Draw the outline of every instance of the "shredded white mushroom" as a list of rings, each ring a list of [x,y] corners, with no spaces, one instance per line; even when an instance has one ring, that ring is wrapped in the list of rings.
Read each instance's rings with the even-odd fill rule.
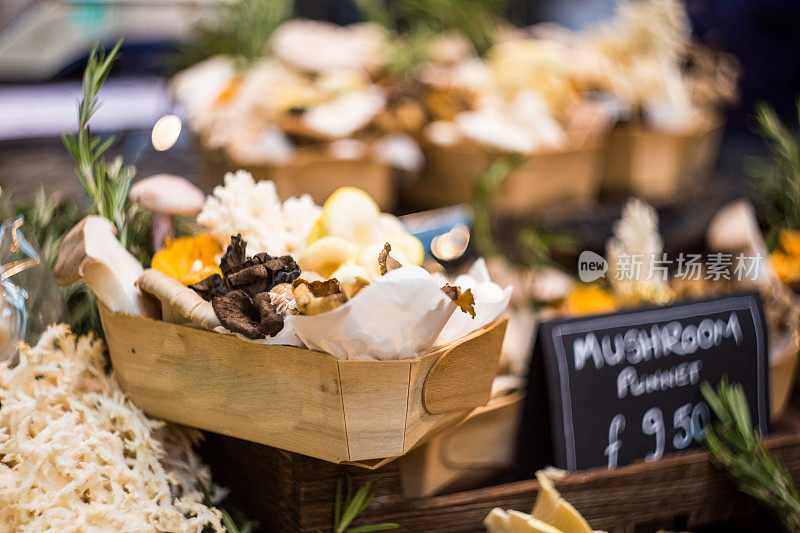
[[[125,397],[112,375],[105,374],[102,342],[89,337],[76,338],[66,325],[54,325],[47,329],[35,347],[21,347],[18,364],[14,366],[8,361],[0,363],[0,532],[30,532],[37,531],[200,532],[207,524],[215,531],[223,531],[220,511],[206,506],[194,486],[198,479],[208,485],[209,473],[191,449],[200,437],[199,432],[149,419]]]
[[[267,252],[274,256],[288,255],[297,256],[305,249],[311,229],[321,213],[321,208],[315,205],[311,197],[305,194],[296,198],[287,198],[283,203],[278,196],[273,182],[266,180],[255,182],[251,174],[243,170],[232,173],[227,173],[224,178],[224,186],[215,187],[212,196],[208,197],[205,206],[196,220],[221,242],[227,244],[232,236],[240,233],[247,244],[247,252],[250,256],[260,252]]]

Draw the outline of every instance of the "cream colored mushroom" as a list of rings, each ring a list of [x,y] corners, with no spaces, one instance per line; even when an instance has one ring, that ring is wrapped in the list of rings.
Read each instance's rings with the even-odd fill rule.
[[[141,180],[132,185],[129,194],[130,200],[143,207],[153,212],[153,235],[154,247],[156,251],[160,250],[168,239],[174,238],[174,217],[179,216],[194,217],[201,211],[205,202],[205,196],[199,188],[184,178],[170,174],[157,174]]]
[[[209,330],[213,330],[221,324],[215,313],[211,303],[203,299],[197,292],[158,270],[148,269],[143,272],[136,282],[136,286],[143,292],[152,296],[160,302],[162,307],[162,319],[167,322],[180,324],[191,322]]]
[[[83,219],[67,233],[62,242],[54,270],[56,282],[60,285],[65,286],[82,281],[93,290],[99,300],[112,311],[123,312],[138,315],[150,315],[146,301],[134,283],[144,270],[139,261],[124,248],[115,236],[115,227],[106,219],[92,214]]]
[[[707,232],[707,243],[709,248],[715,251],[733,253],[741,253],[760,258],[757,272],[758,282],[766,282],[776,277],[768,261],[769,253],[758,224],[755,211],[752,205],[747,200],[738,200],[726,205],[717,212],[709,225]]]

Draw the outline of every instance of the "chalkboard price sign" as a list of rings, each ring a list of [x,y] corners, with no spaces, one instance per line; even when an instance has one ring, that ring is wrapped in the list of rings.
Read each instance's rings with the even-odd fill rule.
[[[761,300],[756,292],[721,298],[591,317],[547,322],[540,325],[530,373],[529,393],[521,427],[518,454],[523,470],[537,468],[548,462],[571,471],[600,466],[617,467],[639,460],[654,461],[669,453],[694,446],[712,417],[699,389],[703,380],[715,385],[724,375],[743,386],[754,419],[763,433],[768,431],[768,365],[766,332]],[[527,451],[542,453],[542,416],[549,421],[551,461],[526,456]]]

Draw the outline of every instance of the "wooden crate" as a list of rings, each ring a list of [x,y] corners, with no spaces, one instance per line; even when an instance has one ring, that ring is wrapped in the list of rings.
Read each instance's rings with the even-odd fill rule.
[[[272,180],[280,197],[284,198],[309,194],[317,204],[323,204],[328,197],[339,188],[345,186],[356,187],[365,191],[371,196],[383,211],[392,211],[396,202],[396,190],[393,173],[387,164],[370,155],[354,159],[338,158],[331,155],[326,148],[319,146],[306,146],[298,149],[291,159],[283,164],[263,164],[239,162],[229,157],[228,167],[249,170],[256,180]]]
[[[312,456],[336,463],[352,462],[371,468],[403,454],[441,429],[453,424],[490,399],[491,383],[496,372],[507,319],[502,319],[420,357],[396,361],[340,360],[329,354],[299,348],[246,342],[236,337],[126,314],[112,312],[100,305],[100,313],[115,374],[121,387],[135,404],[151,416]]]
[[[373,502],[355,524],[389,521],[399,523],[403,532],[483,532],[483,517],[494,507],[509,508],[530,512],[539,488],[536,480],[522,480],[431,498],[404,498],[400,487],[398,463],[393,462],[373,471],[333,464],[247,442],[209,434],[203,450],[204,459],[211,464],[215,481],[231,488],[232,503],[252,518],[260,519],[262,531],[297,532],[330,531],[336,480],[347,473],[356,486],[369,481],[375,494]],[[653,533],[662,527],[671,530],[692,530],[720,523],[752,519],[759,512],[752,500],[737,492],[732,484],[710,464],[707,452],[693,450],[669,456],[656,463],[639,463],[613,470],[596,469],[574,473],[556,484],[562,495],[582,513],[594,528],[614,533]],[[779,456],[794,478],[800,481],[800,406],[796,395],[793,405],[777,424],[775,431],[767,440],[769,448]],[[769,532],[771,524],[758,519],[759,529]]]

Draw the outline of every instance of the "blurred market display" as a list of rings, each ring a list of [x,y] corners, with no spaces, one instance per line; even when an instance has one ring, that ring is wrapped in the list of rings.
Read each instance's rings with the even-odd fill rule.
[[[145,517],[169,530],[237,529],[221,502],[230,501],[271,529],[320,530],[333,524],[334,531],[378,531],[406,525],[447,529],[447,519],[468,530],[592,533],[592,527],[713,527],[715,498],[736,486],[788,531],[800,522],[800,500],[791,478],[800,472],[796,385],[800,352],[800,140],[779,105],[751,104],[752,134],[742,133],[737,115],[749,95],[747,61],[695,31],[687,6],[678,0],[590,1],[580,15],[557,2],[539,8],[481,0],[309,1],[42,0],[0,4],[0,382],[0,422],[0,471],[16,489],[0,493],[0,516],[13,523],[65,528],[67,519],[55,512],[29,513],[80,464],[110,481],[64,492],[65,506],[100,505],[115,494],[132,516],[143,517],[149,491],[159,491],[158,509]],[[525,397],[548,394],[529,385],[539,325],[728,296],[748,293],[764,310],[757,341],[764,428],[775,425],[771,438],[754,431],[739,384],[704,386],[698,426],[714,465],[734,483],[724,485],[699,450],[658,463],[659,452],[633,466],[656,501],[666,478],[678,479],[664,499],[677,497],[682,469],[693,475],[691,509],[665,510],[649,523],[632,511],[621,525],[598,498],[607,493],[626,501],[636,486],[603,470],[567,473],[540,465],[520,478],[515,449]],[[46,449],[47,483],[36,484],[24,448]],[[623,424],[607,426],[609,469]],[[132,474],[121,469],[125,457],[160,465]],[[55,438],[82,450],[54,460]],[[642,419],[641,431],[664,441],[653,417]],[[194,453],[202,429],[208,439],[202,453],[215,479]],[[612,356],[622,358],[626,341],[619,335]],[[733,325],[711,332],[735,338]],[[36,391],[61,401],[33,401]],[[46,421],[63,415],[57,432]],[[789,457],[783,465],[767,450]]]

